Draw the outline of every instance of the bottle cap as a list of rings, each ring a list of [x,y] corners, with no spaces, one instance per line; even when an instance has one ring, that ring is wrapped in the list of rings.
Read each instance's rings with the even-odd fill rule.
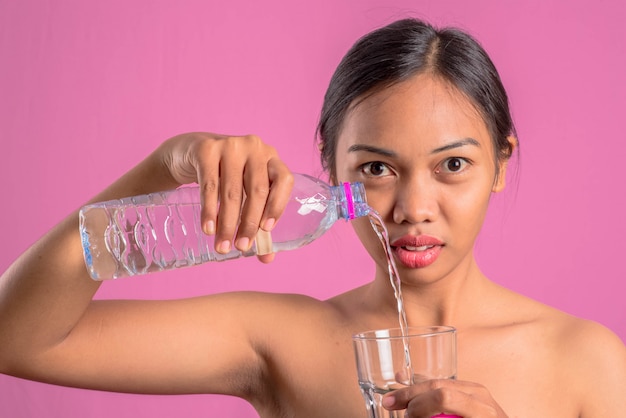
[[[347,204],[348,219],[351,220],[355,218],[355,214],[353,198],[351,188],[351,184],[348,182],[344,182],[343,185],[344,190]]]

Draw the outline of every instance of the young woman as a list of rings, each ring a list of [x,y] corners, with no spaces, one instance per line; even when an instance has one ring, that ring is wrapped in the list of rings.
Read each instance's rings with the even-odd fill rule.
[[[483,49],[470,36],[455,30],[437,30],[419,20],[401,20],[369,34],[354,45],[339,66],[328,89],[319,126],[320,147],[323,164],[334,182],[359,181],[365,184],[369,205],[381,214],[387,226],[402,282],[409,325],[452,325],[458,329],[459,380],[431,380],[388,394],[384,402],[389,409],[407,409],[407,417],[427,417],[444,412],[465,417],[597,417],[626,411],[626,349],[618,337],[598,324],[578,319],[500,287],[482,274],[472,252],[492,194],[504,188],[508,160],[517,145],[505,92],[496,71]],[[99,284],[89,279],[83,262],[76,213],[72,214],[20,257],[2,276],[0,299],[0,372],[61,385],[136,393],[223,393],[247,399],[263,417],[362,417],[366,413],[357,381],[350,335],[366,330],[397,326],[397,310],[381,245],[366,219],[354,220],[354,229],[377,266],[372,282],[323,302],[305,296],[241,292],[170,301],[92,301]],[[248,249],[258,229],[270,230],[279,220],[289,194],[292,176],[273,148],[254,136],[238,137],[193,132],[172,138],[92,200],[99,201],[169,189],[197,180],[201,187],[203,202],[202,223],[206,234],[215,234],[217,250]]]

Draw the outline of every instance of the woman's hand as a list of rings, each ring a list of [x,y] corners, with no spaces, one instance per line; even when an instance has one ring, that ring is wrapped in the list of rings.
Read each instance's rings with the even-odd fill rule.
[[[200,185],[202,206],[201,221],[204,232],[215,236],[215,248],[219,253],[228,253],[233,246],[242,251],[249,250],[259,229],[270,231],[282,213],[288,201],[293,183],[293,175],[280,159],[275,149],[264,143],[257,136],[229,136],[206,133],[189,133],[176,136],[163,143],[153,154],[167,170],[172,179],[179,184],[196,182]],[[270,262],[273,258],[273,254],[258,257],[262,262]]]
[[[442,413],[459,416],[465,418],[506,418],[507,416],[484,386],[470,382],[443,379],[441,380],[427,380],[408,387],[391,392],[383,398],[383,406],[390,410],[399,410],[406,409],[406,416],[411,418],[432,417]]]

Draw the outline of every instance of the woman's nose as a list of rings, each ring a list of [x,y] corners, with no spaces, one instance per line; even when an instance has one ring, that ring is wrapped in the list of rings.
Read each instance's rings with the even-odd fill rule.
[[[435,220],[438,212],[437,193],[436,185],[432,184],[427,181],[413,181],[400,187],[396,195],[396,199],[393,210],[393,220],[396,224],[407,223],[418,223],[431,222]]]

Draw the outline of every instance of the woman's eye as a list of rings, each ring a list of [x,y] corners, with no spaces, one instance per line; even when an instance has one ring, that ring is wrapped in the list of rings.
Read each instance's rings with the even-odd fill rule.
[[[466,168],[469,163],[466,159],[458,157],[452,157],[443,161],[440,170],[447,173],[457,173],[462,171]]]
[[[371,176],[383,176],[389,174],[390,170],[384,163],[376,161],[374,162],[368,163],[362,166],[362,170],[364,174]]]

